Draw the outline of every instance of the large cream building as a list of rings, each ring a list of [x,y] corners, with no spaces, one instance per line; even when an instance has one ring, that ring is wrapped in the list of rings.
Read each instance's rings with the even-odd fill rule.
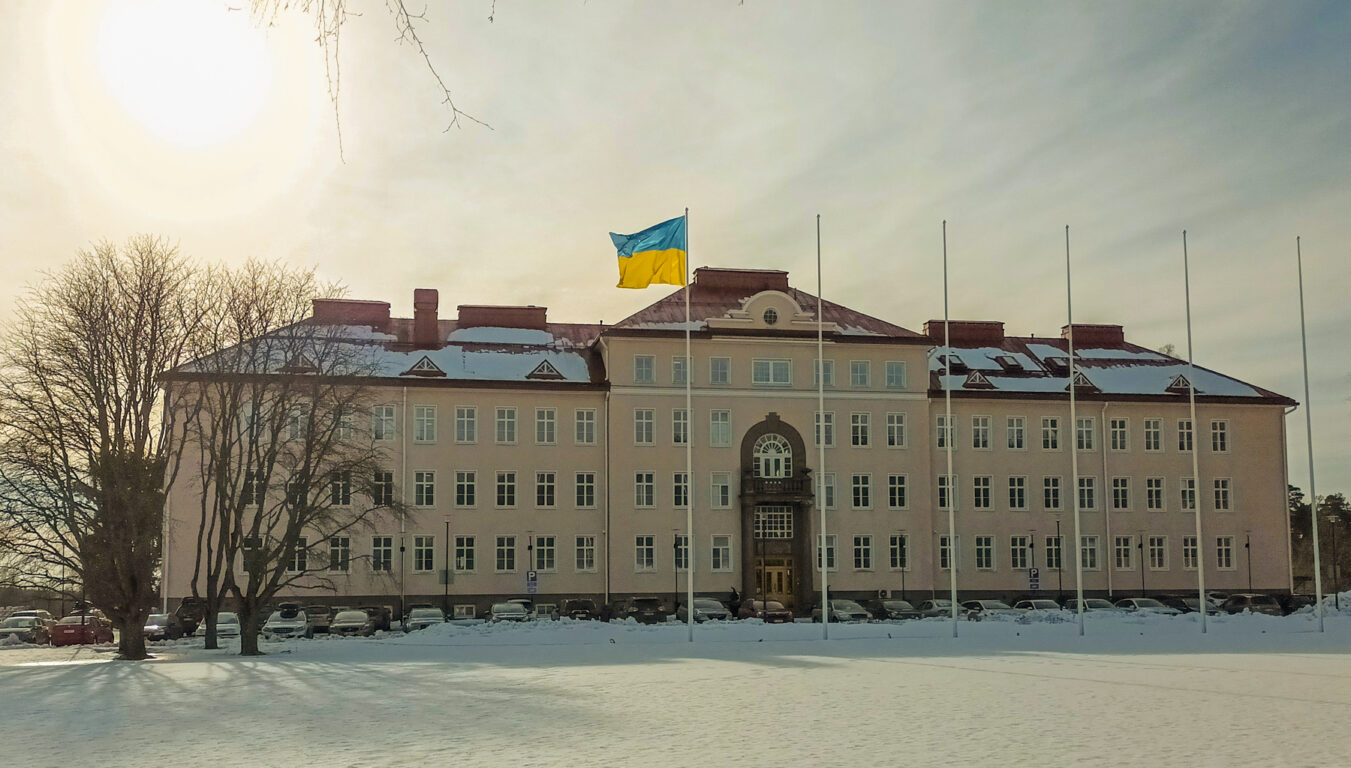
[[[439,319],[436,291],[418,290],[413,319],[390,318],[387,302],[316,300],[312,323],[345,327],[382,347],[381,403],[371,415],[397,473],[395,494],[414,506],[410,517],[329,542],[310,540],[309,567],[338,566],[324,573],[338,591],[304,597],[337,604],[447,602],[458,615],[480,614],[495,600],[525,596],[533,573],[536,603],[557,605],[574,596],[618,604],[635,595],[673,600],[693,577],[696,593],[716,596],[765,594],[805,613],[819,598],[819,441],[824,433],[826,556],[831,594],[860,598],[886,592],[915,601],[949,589],[948,502],[956,503],[955,561],[961,597],[1028,595],[1034,568],[1042,595],[1074,590],[1073,510],[1079,501],[1084,588],[1095,597],[1192,591],[1202,562],[1208,589],[1288,591],[1291,579],[1286,497],[1284,413],[1292,400],[1201,367],[1194,370],[1198,420],[1190,422],[1187,363],[1127,342],[1120,326],[1075,325],[1077,424],[1070,420],[1067,328],[1055,337],[1011,337],[998,322],[951,322],[951,357],[944,356],[942,321],[931,321],[920,334],[826,301],[824,309],[824,414],[818,409],[816,297],[790,287],[787,272],[700,268],[689,285],[612,326],[549,322],[544,308],[460,306],[456,319]],[[195,520],[191,485],[179,484],[172,496],[166,590],[174,601],[190,593]],[[685,494],[693,497],[693,574],[686,570]],[[685,356],[685,290],[690,291],[692,361]],[[693,477],[686,477],[686,440],[693,445]],[[945,390],[951,391],[952,425],[945,429]],[[685,412],[685,377],[692,381],[692,412]],[[1200,504],[1203,536],[1196,541],[1195,504]],[[947,477],[947,440],[952,440],[953,476]],[[1199,452],[1200,481],[1194,481],[1192,450]],[[1077,452],[1079,482],[1073,483],[1071,451]]]

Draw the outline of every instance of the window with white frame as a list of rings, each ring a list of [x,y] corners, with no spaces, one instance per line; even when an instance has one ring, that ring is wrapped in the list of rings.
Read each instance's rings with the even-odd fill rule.
[[[1029,567],[1030,537],[1019,535],[1010,537],[1010,568],[1016,570],[1021,570]]]
[[[714,572],[728,572],[732,570],[731,544],[731,535],[715,535],[712,538],[711,567]]]
[[[682,408],[672,410],[672,440],[674,445],[683,445],[689,442],[690,438],[689,429],[689,411]]]
[[[515,407],[496,407],[496,443],[501,444],[514,444],[517,440],[517,413]]]
[[[791,508],[784,506],[771,506],[763,505],[756,508],[753,518],[753,531],[756,539],[765,540],[791,540],[793,536],[793,514]]]
[[[1182,478],[1180,482],[1180,501],[1182,510],[1194,510],[1196,507],[1196,490],[1194,478]]]
[[[908,497],[907,476],[903,474],[890,474],[888,477],[888,507],[891,509],[906,509],[908,506]]]
[[[476,505],[476,471],[458,470],[456,474],[455,503],[456,507],[472,507]]]
[[[1059,450],[1059,423],[1057,418],[1053,417],[1044,417],[1041,421],[1041,441],[1043,450]]]
[[[1231,507],[1230,479],[1226,478],[1214,479],[1214,508],[1218,511],[1229,511]]]
[[[432,443],[436,441],[436,406],[430,405],[414,405],[414,443]]]
[[[1046,568],[1050,570],[1061,570],[1063,563],[1063,541],[1062,537],[1050,535],[1045,537],[1045,548]]]
[[[906,448],[906,414],[893,412],[886,414],[886,439],[888,448]]]
[[[656,378],[655,373],[655,357],[651,355],[635,355],[634,360],[634,382],[637,384],[650,384],[655,383]]]
[[[905,361],[885,361],[885,386],[889,389],[907,389],[907,370]]]
[[[710,359],[710,374],[709,381],[710,385],[723,386],[730,384],[730,358],[724,357],[714,357]]]
[[[1095,450],[1095,419],[1091,417],[1077,418],[1076,423],[1076,446],[1079,451],[1091,451]]]
[[[1182,540],[1183,570],[1196,570],[1198,558],[1197,541],[1197,537],[1193,536],[1183,536]]]
[[[951,555],[953,548],[950,544],[951,541],[948,535],[944,534],[938,537],[938,556],[940,569],[945,571],[951,569],[952,560]],[[960,537],[958,537],[957,544],[960,545]]]
[[[992,509],[991,494],[992,478],[988,476],[975,476],[973,479],[973,500],[972,505],[974,509],[983,510],[987,510]]]
[[[596,507],[596,472],[576,472],[575,477],[575,506],[580,509],[589,509]]]
[[[1026,446],[1025,442],[1026,420],[1024,416],[1011,416],[1006,418],[1006,444],[1008,449],[1013,450],[1024,450]]]
[[[264,499],[266,491],[262,474],[253,470],[247,470],[241,486],[241,503],[247,506],[261,503]]]
[[[909,538],[907,534],[891,534],[889,538],[888,557],[890,570],[908,570]]]
[[[824,537],[824,554],[825,566],[827,570],[837,570],[836,553],[837,536],[834,534],[829,534]],[[822,538],[818,533],[817,542],[816,561],[817,571],[821,570],[823,557],[822,546]]]
[[[675,565],[676,571],[685,571],[689,569],[689,538],[687,534],[675,534],[673,544]]]
[[[1178,436],[1178,450],[1181,452],[1189,452],[1193,450],[1194,441],[1193,438],[1193,426],[1191,420],[1178,420],[1177,424]]]
[[[1114,477],[1112,480],[1112,508],[1115,510],[1125,510],[1130,508],[1130,487],[1129,478],[1125,477]]]
[[[826,510],[832,510],[836,509],[836,474],[832,472],[826,472],[821,475],[821,484],[823,491],[825,506]]]
[[[856,509],[866,509],[871,508],[871,474],[853,474],[851,478],[852,498],[852,507]]]
[[[866,388],[871,387],[871,365],[870,361],[862,360],[855,360],[850,362],[850,377],[851,387],[856,388]]]
[[[711,447],[727,447],[731,445],[731,426],[729,410],[711,410],[710,415],[710,433],[709,442]]]
[[[295,543],[291,549],[286,568],[287,572],[302,572],[307,570],[307,537],[298,537]]]
[[[1113,548],[1114,558],[1114,567],[1118,570],[1134,570],[1133,560],[1134,544],[1133,536],[1118,536],[1114,537],[1114,544]]]
[[[834,425],[834,412],[818,412],[815,412],[815,429],[814,433],[815,445],[822,445],[822,433],[824,428],[825,445],[832,448],[835,444]]]
[[[755,441],[752,452],[753,466],[753,476],[764,478],[785,478],[793,476],[791,447],[785,438],[777,434],[764,434]]]
[[[556,506],[556,474],[552,472],[536,472],[536,508],[552,508]]]
[[[672,484],[673,494],[673,506],[677,509],[683,509],[689,504],[690,496],[690,492],[688,474],[684,472],[677,472],[673,474]]]
[[[1061,477],[1043,477],[1043,506],[1046,511],[1062,511],[1061,486]]]
[[[975,537],[975,559],[976,567],[981,570],[994,570],[994,536],[986,535],[979,535]]]
[[[672,365],[671,369],[673,385],[683,386],[687,383],[690,369],[689,358],[682,356],[677,356],[672,358]]]
[[[1114,451],[1127,451],[1129,448],[1129,420],[1124,418],[1114,418],[1109,421],[1110,433],[1110,448]]]
[[[1212,452],[1219,453],[1227,453],[1229,444],[1227,424],[1227,420],[1211,420]]]
[[[634,409],[634,444],[639,445],[651,445],[655,444],[654,410],[649,408]]]
[[[827,387],[835,387],[835,371],[834,360],[813,360],[813,386],[821,385]],[[824,380],[821,376],[822,371],[824,371]]]
[[[1080,552],[1081,554],[1081,565],[1084,570],[1099,570],[1098,545],[1098,536],[1081,536]]]
[[[870,424],[871,414],[864,412],[856,412],[850,414],[851,440],[852,447],[868,447],[870,443]]]
[[[577,535],[575,539],[575,570],[582,572],[594,572],[596,568],[596,537],[592,535]]]
[[[372,417],[372,431],[373,439],[377,441],[391,441],[395,439],[395,408],[391,405],[378,405],[373,408]]]
[[[1216,539],[1216,555],[1217,569],[1222,570],[1234,570],[1234,536],[1218,536]]]
[[[753,359],[752,364],[752,383],[756,386],[791,386],[791,368],[790,361],[786,359]]]
[[[299,440],[304,438],[308,434],[309,418],[309,414],[298,406],[290,412],[287,419],[287,431],[288,439],[293,440]]]
[[[710,473],[710,506],[714,509],[727,509],[731,507],[731,473],[723,471]]]
[[[330,495],[331,503],[337,507],[346,507],[351,505],[352,478],[350,470],[341,470],[331,473],[330,480]]]
[[[556,445],[556,432],[557,412],[555,408],[537,408],[535,412],[535,442],[539,445]]]
[[[435,505],[435,472],[430,470],[419,470],[414,472],[414,505],[420,507],[430,507]]]
[[[953,425],[949,424],[946,414],[939,414],[935,416],[935,432],[938,449],[945,449],[951,444],[955,449],[955,431]]]
[[[344,536],[336,536],[329,539],[330,549],[329,554],[329,570],[333,571],[346,572],[350,567],[350,537]]]
[[[655,472],[635,472],[635,490],[634,503],[636,508],[655,508]]]
[[[1010,510],[1017,511],[1026,511],[1028,508],[1027,497],[1027,478],[1022,476],[1013,476],[1008,478],[1008,501]]]
[[[549,535],[537,535],[534,539],[534,570],[550,572],[557,570],[556,557],[556,537]]]
[[[455,439],[458,444],[471,444],[477,441],[477,408],[473,406],[457,406],[455,413]]]
[[[872,537],[869,535],[855,535],[853,538],[853,561],[855,570],[872,570],[873,566],[872,559]]]
[[[372,537],[371,557],[370,561],[372,571],[379,572],[388,572],[392,570],[393,537],[378,535]]]
[[[574,414],[574,443],[580,445],[590,445],[596,443],[596,409],[575,409]]]
[[[1096,509],[1096,477],[1080,477],[1078,480],[1078,496],[1079,508],[1082,510],[1091,510]]]
[[[1146,493],[1147,509],[1151,511],[1162,511],[1165,507],[1165,499],[1164,478],[1160,477],[1151,477],[1146,479]]]
[[[426,535],[414,535],[413,540],[413,572],[418,573],[424,573],[431,572],[434,568],[434,536]]]
[[[980,450],[990,449],[991,420],[989,416],[972,416],[972,448]]]
[[[946,510],[952,507],[952,489],[954,488],[955,476],[949,475],[939,475],[937,479],[937,499],[939,509]]]
[[[516,572],[516,536],[496,536],[495,568],[496,572]]]
[[[455,536],[455,571],[460,572],[473,573],[476,569],[476,541],[474,536],[470,535]]]
[[[1168,566],[1167,536],[1160,536],[1152,535],[1148,537],[1148,551],[1149,565],[1150,569],[1156,571],[1167,570]]]
[[[511,508],[516,506],[516,471],[497,471],[496,476],[496,506],[502,508]]]
[[[1161,419],[1153,418],[1155,419],[1145,419],[1143,432],[1144,444],[1144,450],[1147,452],[1162,452],[1162,434]]]
[[[635,539],[635,571],[642,572],[655,571],[655,537],[651,535],[637,535]]]

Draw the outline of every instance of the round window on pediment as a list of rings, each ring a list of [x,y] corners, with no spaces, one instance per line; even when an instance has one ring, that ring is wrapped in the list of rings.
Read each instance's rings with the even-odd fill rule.
[[[763,319],[766,325],[775,325],[778,319],[778,314],[774,309],[770,308],[764,311],[763,315]]]

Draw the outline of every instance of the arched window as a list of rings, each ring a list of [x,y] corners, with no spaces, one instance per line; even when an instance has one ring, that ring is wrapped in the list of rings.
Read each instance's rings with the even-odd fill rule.
[[[753,467],[755,476],[765,478],[786,478],[792,476],[791,451],[790,446],[786,439],[776,434],[767,434],[760,437],[753,446]]]

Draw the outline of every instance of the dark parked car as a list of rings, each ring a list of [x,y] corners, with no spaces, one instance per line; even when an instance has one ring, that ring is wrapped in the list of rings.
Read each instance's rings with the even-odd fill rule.
[[[1312,594],[1290,594],[1278,596],[1278,601],[1286,615],[1291,614],[1306,606],[1314,606],[1316,603],[1316,596]]]
[[[190,635],[195,633],[200,623],[204,621],[207,606],[204,598],[185,597],[176,608],[173,615],[179,620],[183,634]]]
[[[1182,613],[1192,613],[1197,612],[1203,602],[1206,613],[1212,615],[1223,613],[1221,609],[1208,601],[1201,601],[1197,596],[1161,596],[1155,598],[1161,603]]]
[[[590,599],[574,599],[565,601],[562,612],[562,616],[576,620],[591,620],[597,618],[599,612],[595,602]]]
[[[1229,595],[1223,604],[1222,609],[1229,614],[1236,614],[1247,611],[1275,616],[1281,616],[1285,615],[1278,601],[1271,595],[1252,593],[1239,593]]]
[[[709,598],[695,598],[694,603],[694,620],[701,623],[712,620],[730,620],[732,615],[729,609],[719,601]],[[688,622],[688,612],[685,605],[681,604],[677,609],[676,614],[677,620],[681,622]]]
[[[68,616],[60,620],[52,631],[51,644],[57,646],[87,644],[110,643],[114,638],[112,626],[107,620],[94,613]]]
[[[54,622],[35,616],[12,616],[0,622],[0,642],[11,639],[21,642],[37,644],[48,644],[51,639],[51,627]]]
[[[376,619],[365,612],[360,610],[343,610],[334,616],[329,625],[329,634],[336,636],[370,636],[376,631]]]
[[[847,599],[831,599],[830,604],[830,620],[837,623],[846,622],[866,622],[872,619],[871,614],[855,601]],[[813,622],[821,622],[821,609],[817,607],[811,611],[811,618]]]
[[[155,640],[178,639],[185,635],[184,629],[181,619],[172,614],[151,614],[147,618],[143,628],[146,640]]]
[[[768,601],[749,599],[743,601],[738,615],[740,619],[755,618],[761,619],[766,623],[789,623],[793,621],[793,613],[778,601]]]
[[[358,607],[358,609],[363,611],[373,619],[375,629],[381,631],[389,631],[391,626],[393,611],[391,606],[369,605]]]
[[[944,617],[950,617],[952,614],[952,601],[948,599],[940,599],[936,598],[922,601],[918,608],[923,618]],[[958,610],[958,615],[962,615],[962,610],[959,605]]]
[[[333,617],[333,611],[329,606],[315,604],[304,607],[309,620],[312,633],[327,633]]]
[[[509,621],[514,622],[524,622],[530,620],[530,614],[525,606],[514,602],[507,602],[503,603],[494,603],[489,609],[488,621],[493,622]]]
[[[635,619],[638,623],[649,624],[661,623],[667,621],[667,614],[663,609],[661,600],[654,597],[635,597],[630,602],[624,613],[624,617]]]
[[[1132,613],[1167,615],[1177,615],[1180,611],[1155,599],[1146,597],[1135,597],[1133,598],[1124,598],[1116,602],[1115,606],[1124,611]]]
[[[883,599],[864,604],[877,620],[898,620],[917,619],[922,617],[921,612],[906,600],[892,599]]]

